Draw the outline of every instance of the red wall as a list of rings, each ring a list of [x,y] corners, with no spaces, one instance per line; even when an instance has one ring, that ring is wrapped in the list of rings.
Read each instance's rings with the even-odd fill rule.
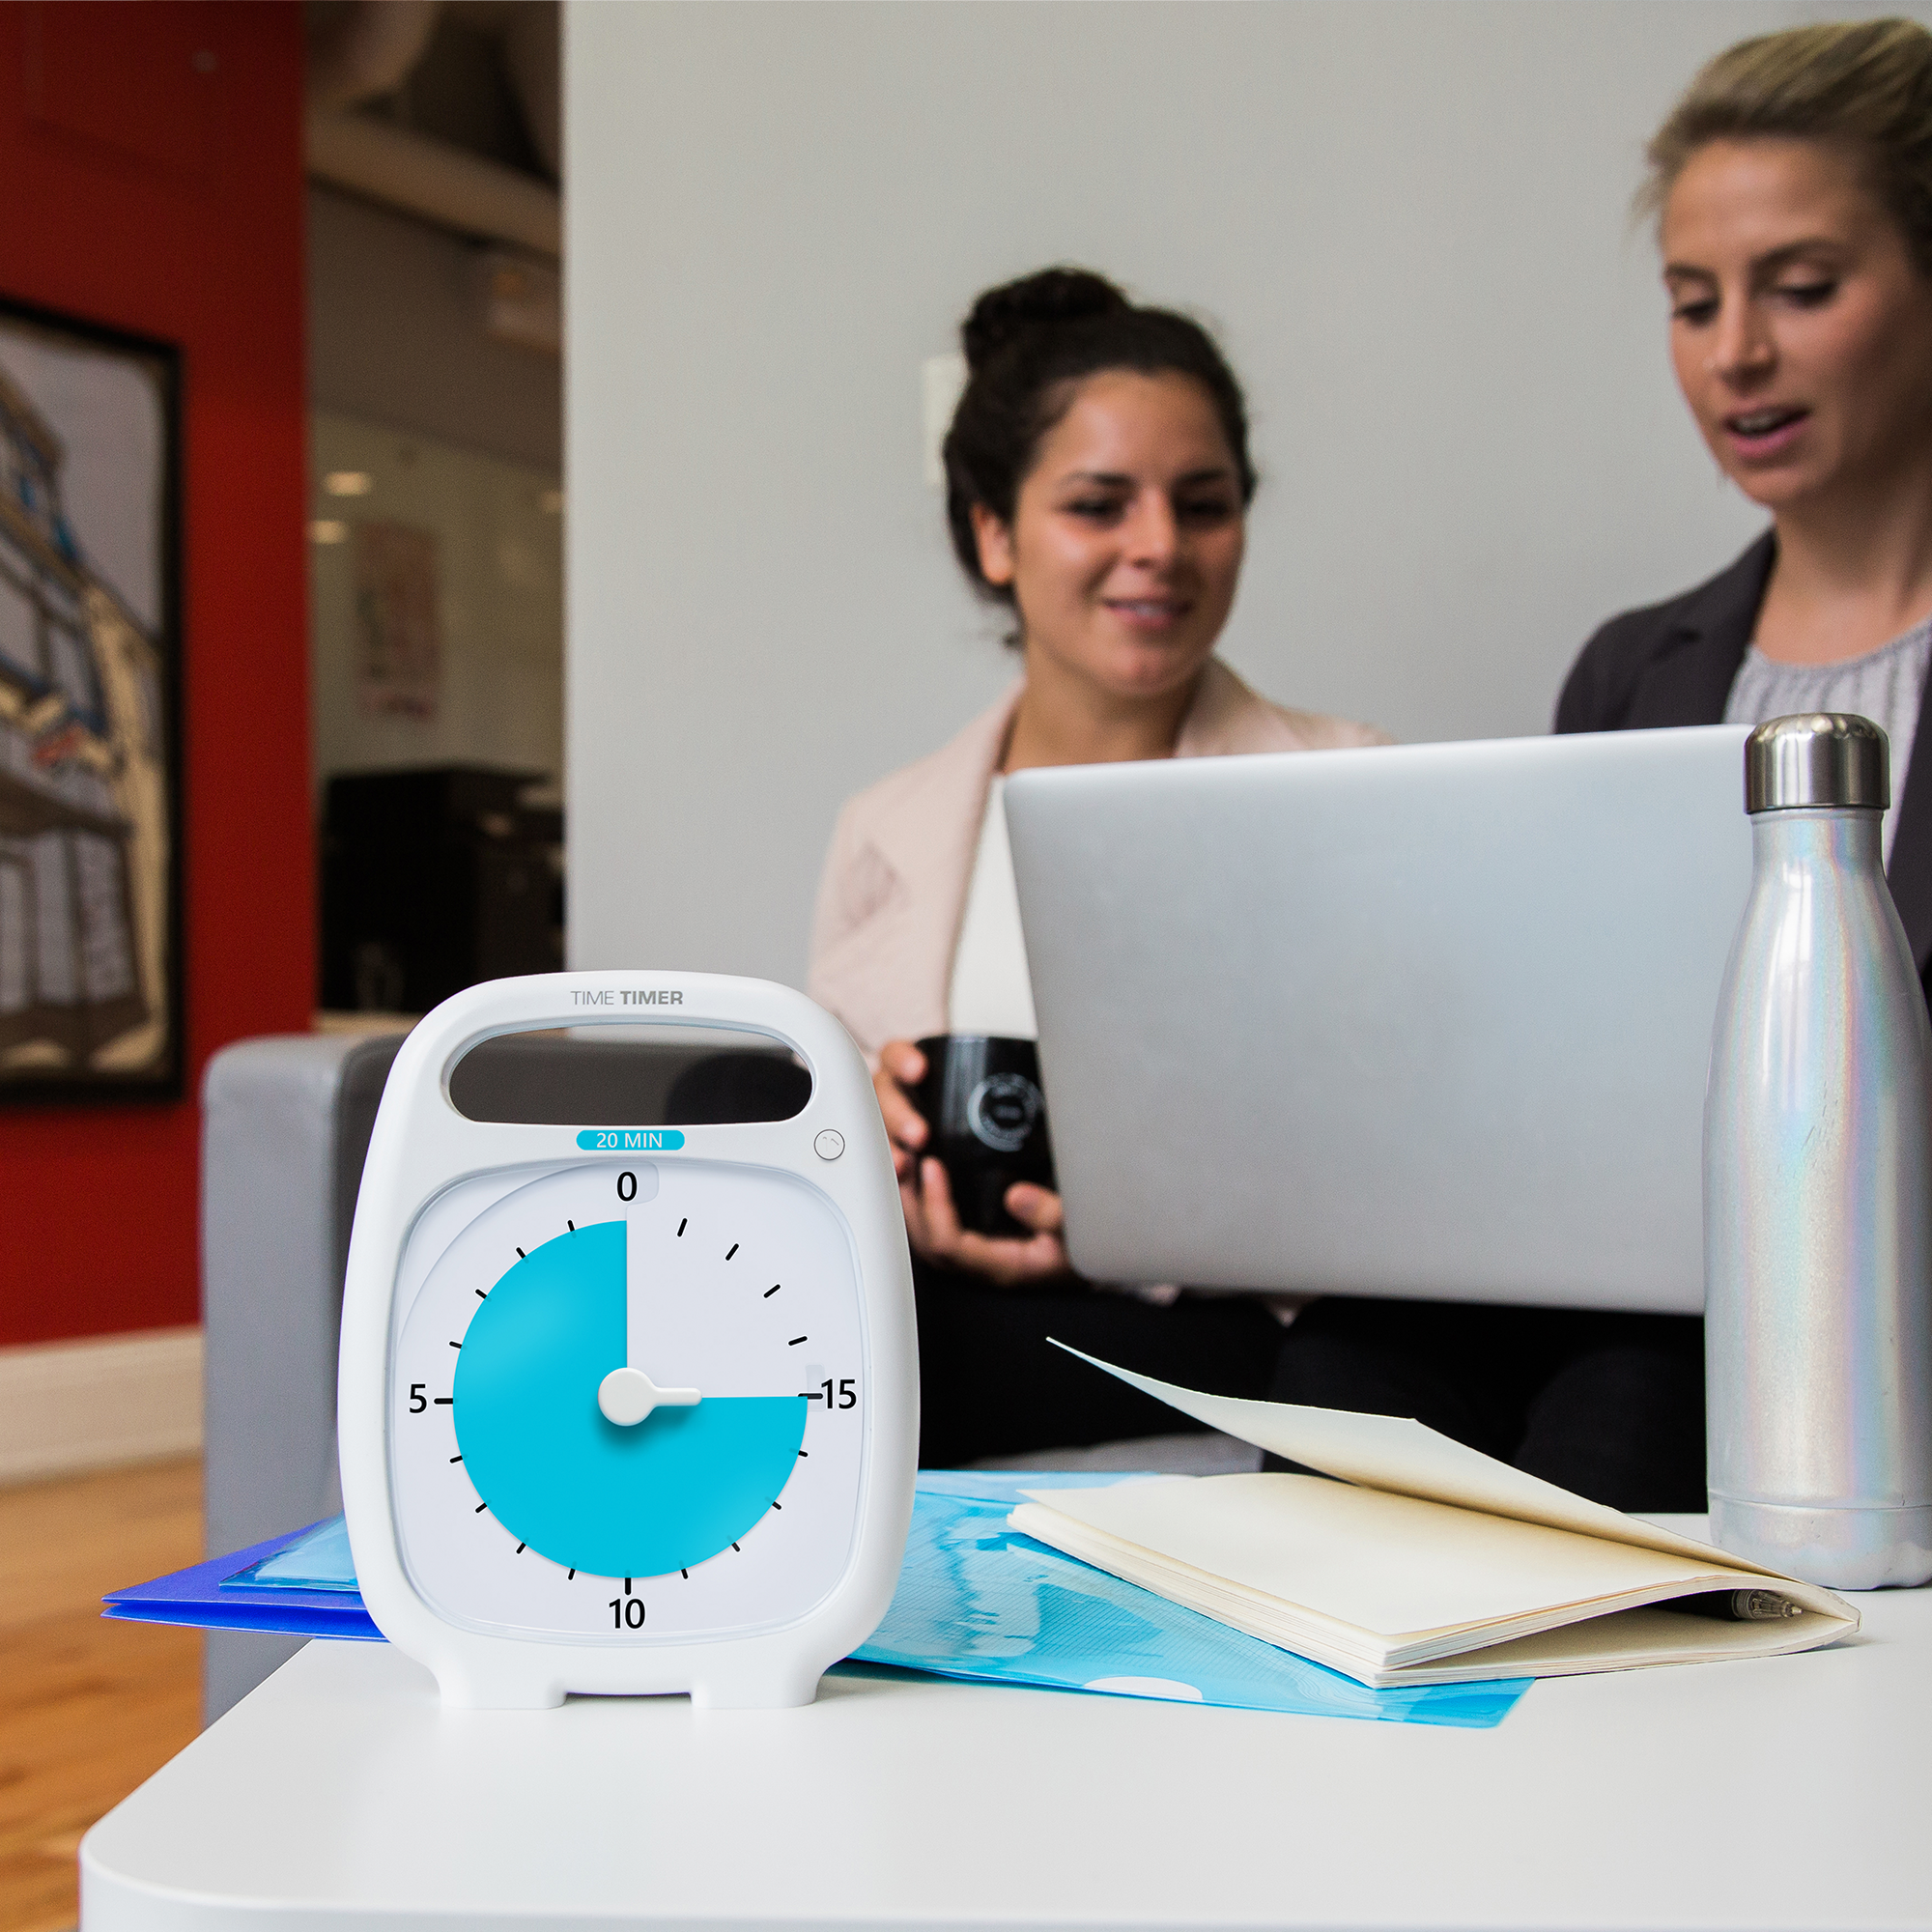
[[[8,1236],[0,1244],[0,1345],[190,1322],[197,1319],[198,1082],[208,1055],[240,1036],[307,1028],[314,970],[306,646],[303,315],[302,13],[294,0],[14,0],[0,7],[0,293],[176,342],[184,351],[184,908],[188,1098],[177,1103],[55,1109],[0,1104],[0,1186]]]

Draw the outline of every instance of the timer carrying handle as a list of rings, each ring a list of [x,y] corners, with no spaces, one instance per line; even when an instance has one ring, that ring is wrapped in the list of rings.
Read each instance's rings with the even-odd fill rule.
[[[384,1113],[406,1116],[412,1141],[427,1133],[444,1159],[454,1158],[460,1143],[470,1159],[498,1165],[526,1157],[513,1143],[532,1131],[542,1137],[526,1157],[541,1158],[555,1153],[557,1123],[480,1121],[461,1112],[450,1091],[455,1068],[470,1051],[494,1038],[561,1027],[713,1028],[790,1048],[804,1062],[811,1079],[811,1094],[792,1124],[823,1111],[848,1116],[862,1100],[872,1105],[869,1076],[843,1026],[804,995],[773,982],[728,976],[623,971],[533,976],[485,982],[453,995],[419,1021],[400,1049],[384,1089]],[[608,1116],[575,1122],[578,1127],[661,1126],[662,1115],[645,1122],[620,1122]],[[739,1124],[759,1129],[777,1122],[753,1122],[705,1127],[707,1141],[720,1133],[736,1138]]]
[[[833,1016],[791,987],[747,978],[642,970],[614,970],[523,977],[490,981],[461,991],[432,1010],[406,1038],[390,1070],[372,1139],[357,1215],[378,1206],[409,1215],[433,1188],[483,1168],[551,1161],[584,1145],[562,1123],[474,1121],[458,1110],[450,1092],[451,1072],[467,1052],[497,1037],[566,1026],[712,1027],[764,1037],[795,1051],[810,1072],[812,1087],[804,1110],[786,1121],[702,1125],[704,1151],[718,1157],[797,1164],[797,1152],[827,1127],[848,1140],[885,1140],[868,1071],[851,1037]],[[838,1195],[858,1163],[838,1159],[813,1175]],[[574,1128],[656,1127],[656,1123],[603,1121],[572,1122]],[[663,1129],[667,1150],[685,1144],[674,1128]]]
[[[405,1051],[422,1039],[421,1057],[437,1063],[436,1086],[458,1118],[470,1120],[455,1107],[449,1087],[456,1067],[469,1053],[493,1038],[560,1027],[704,1027],[780,1042],[800,1054],[818,1087],[822,1067],[852,1046],[842,1028],[806,997],[772,982],[724,976],[601,973],[531,976],[487,982],[455,995],[429,1013],[411,1036]]]

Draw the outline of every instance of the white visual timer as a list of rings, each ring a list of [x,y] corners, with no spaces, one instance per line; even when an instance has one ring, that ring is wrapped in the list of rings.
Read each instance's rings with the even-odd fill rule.
[[[701,1705],[781,1706],[810,1702],[821,1671],[869,1635],[889,1605],[903,1555],[916,1464],[918,1371],[909,1263],[891,1155],[865,1065],[843,1028],[802,995],[763,981],[682,974],[595,972],[496,981],[458,994],[421,1021],[396,1056],[372,1135],[351,1242],[342,1330],[339,1424],[345,1511],[362,1599],[384,1634],[434,1670],[446,1703],[494,1707],[555,1705],[566,1692],[688,1692]],[[740,1028],[788,1044],[811,1069],[806,1110],[787,1122],[686,1128],[507,1124],[468,1120],[450,1101],[449,1073],[463,1054],[494,1035],[597,1022]]]

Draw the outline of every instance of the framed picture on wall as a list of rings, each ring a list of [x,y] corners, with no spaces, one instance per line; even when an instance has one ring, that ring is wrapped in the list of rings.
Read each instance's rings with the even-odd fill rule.
[[[172,346],[0,298],[0,1103],[178,1097],[183,1085],[179,727],[180,355]]]

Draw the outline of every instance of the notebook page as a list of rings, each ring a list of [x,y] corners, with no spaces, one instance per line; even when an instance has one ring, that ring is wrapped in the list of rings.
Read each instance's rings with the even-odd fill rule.
[[[1289,1460],[1354,1484],[1563,1529],[1755,1575],[1776,1576],[1779,1573],[1596,1504],[1471,1449],[1413,1420],[1204,1394],[1124,1370],[1057,1342],[1055,1346],[1208,1425]]]
[[[1256,1473],[1103,1489],[1042,1491],[1032,1500],[1101,1531],[1236,1584],[1392,1640],[1595,1602],[1620,1593],[1736,1574],[1729,1568],[1487,1514],[1310,1476]]]

